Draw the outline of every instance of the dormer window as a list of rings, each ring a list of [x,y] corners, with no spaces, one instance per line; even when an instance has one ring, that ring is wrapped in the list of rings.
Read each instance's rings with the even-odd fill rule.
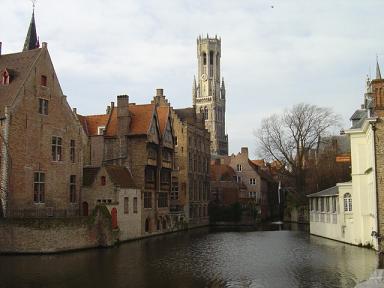
[[[6,68],[2,73],[1,76],[2,74],[1,84],[4,85],[9,85],[10,79],[9,74]]]
[[[43,75],[41,75],[41,81],[40,82],[41,86],[45,86],[46,88],[47,84],[47,76]]]
[[[106,126],[98,126],[98,130],[96,131],[98,131],[98,135],[104,135],[105,127]]]

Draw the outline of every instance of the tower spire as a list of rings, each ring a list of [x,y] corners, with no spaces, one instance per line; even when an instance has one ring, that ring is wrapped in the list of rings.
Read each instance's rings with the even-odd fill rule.
[[[379,65],[378,60],[378,56],[376,56],[376,79],[382,79]]]
[[[35,10],[35,4],[36,0],[32,1],[33,5],[33,11],[31,20],[27,34],[24,45],[23,50],[24,51],[33,50],[31,49],[39,48],[40,44],[39,45],[39,40],[37,36],[35,20],[34,12]]]

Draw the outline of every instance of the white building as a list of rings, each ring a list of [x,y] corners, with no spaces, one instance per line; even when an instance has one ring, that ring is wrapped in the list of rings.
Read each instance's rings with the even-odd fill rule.
[[[310,204],[310,233],[316,235],[355,245],[371,246],[378,251],[378,243],[376,238],[372,236],[374,231],[378,231],[377,224],[377,206],[375,177],[376,173],[375,161],[374,136],[375,124],[378,118],[372,117],[369,105],[365,105],[367,108],[357,110],[351,117],[352,123],[352,127],[346,131],[350,138],[351,147],[352,177],[352,181],[345,183],[339,183],[334,187],[312,194],[308,195]]]

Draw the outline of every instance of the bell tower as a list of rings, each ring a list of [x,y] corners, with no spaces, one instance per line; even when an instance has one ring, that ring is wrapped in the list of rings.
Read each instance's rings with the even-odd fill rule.
[[[220,79],[221,39],[216,36],[210,39],[208,34],[206,38],[198,37],[197,42],[198,74],[194,79],[192,89],[193,103],[197,113],[203,114],[205,121],[205,126],[210,133],[211,141],[211,155],[228,155],[228,137],[225,133],[225,90],[224,79]]]

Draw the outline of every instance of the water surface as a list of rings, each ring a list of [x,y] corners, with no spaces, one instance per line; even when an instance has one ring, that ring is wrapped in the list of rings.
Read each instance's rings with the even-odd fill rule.
[[[93,287],[168,287],[187,288],[210,287],[263,287],[267,288],[282,287],[353,287],[358,283],[368,278],[376,267],[377,259],[374,251],[345,244],[309,235],[303,231],[284,230],[276,231],[220,231],[207,228],[171,234],[122,244],[117,248],[88,250],[79,252],[52,255],[0,256],[0,287]]]

